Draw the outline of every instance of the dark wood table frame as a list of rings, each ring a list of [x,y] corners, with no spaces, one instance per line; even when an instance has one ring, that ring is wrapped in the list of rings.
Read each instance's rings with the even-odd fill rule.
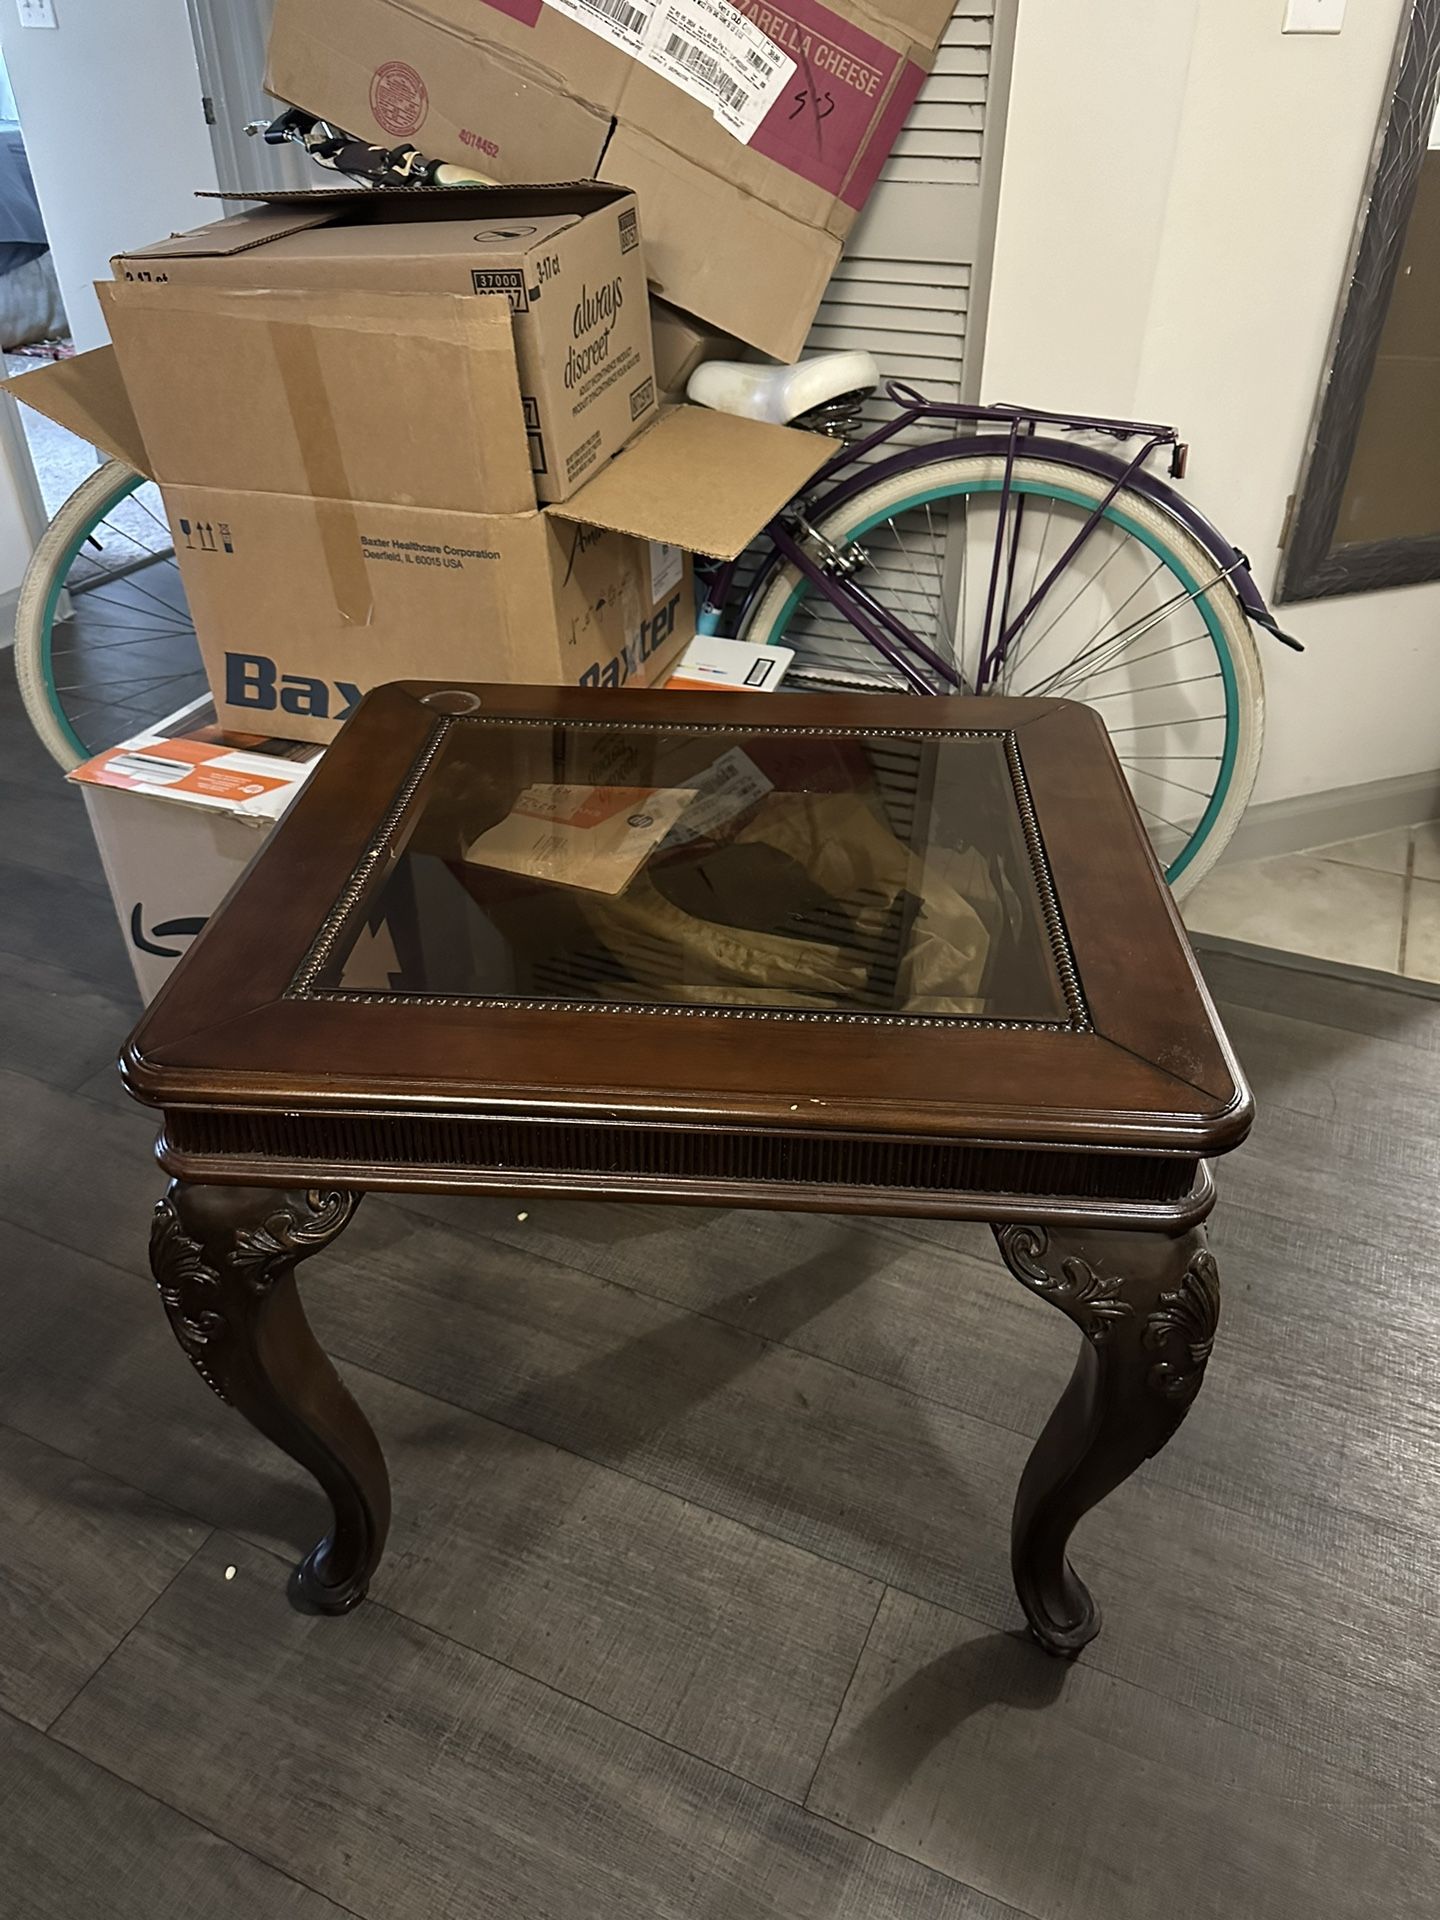
[[[1099,1630],[1098,1609],[1066,1557],[1076,1522],[1173,1435],[1200,1389],[1219,1315],[1218,1277],[1202,1229],[1214,1195],[1205,1160],[1244,1139],[1252,1107],[1102,727],[1088,709],[1057,701],[597,693],[521,688],[438,689],[420,682],[370,694],[266,848],[130,1039],[121,1066],[132,1095],[164,1111],[157,1157],[174,1178],[152,1228],[151,1263],[177,1340],[209,1386],[312,1474],[332,1502],[333,1526],[291,1575],[296,1605],[341,1614],[361,1601],[383,1552],[391,1508],[387,1470],[373,1431],[309,1329],[295,1283],[296,1266],[339,1236],[366,1190],[464,1191],[973,1219],[989,1222],[1013,1276],[1074,1321],[1083,1336],[1075,1370],[1024,1470],[1014,1511],[1011,1565],[1032,1631],[1052,1653],[1072,1655]],[[740,1009],[593,1007],[333,991],[318,986],[326,960],[379,884],[408,829],[446,736],[473,711],[490,724],[765,730],[789,734],[991,734],[1004,743],[1070,1014],[1050,1023],[776,1014]]]

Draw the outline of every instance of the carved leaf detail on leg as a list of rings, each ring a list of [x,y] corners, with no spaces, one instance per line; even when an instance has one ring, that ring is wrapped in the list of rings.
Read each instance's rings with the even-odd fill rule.
[[[301,1196],[276,1192],[274,1208],[258,1226],[237,1226],[229,1249],[207,1261],[203,1243],[188,1233],[170,1194],[156,1204],[150,1243],[151,1266],[176,1338],[214,1393],[228,1403],[230,1398],[219,1380],[223,1369],[213,1363],[217,1349],[233,1335],[232,1316],[241,1309],[227,1296],[226,1279],[232,1274],[254,1298],[264,1298],[295,1262],[330,1242],[351,1219],[360,1197],[352,1192],[313,1190]]]
[[[291,1206],[278,1206],[259,1227],[238,1228],[226,1262],[254,1293],[265,1293],[290,1263],[324,1246],[341,1231],[353,1215],[359,1197],[351,1191],[310,1189],[305,1196],[308,1219]]]
[[[228,1400],[207,1360],[206,1349],[226,1336],[228,1322],[219,1308],[222,1287],[218,1271],[204,1261],[202,1243],[186,1234],[173,1201],[167,1196],[156,1204],[150,1239],[150,1258],[153,1273],[175,1337],[204,1380],[222,1401]]]
[[[1177,1288],[1161,1294],[1156,1310],[1147,1317],[1142,1334],[1143,1347],[1158,1356],[1149,1370],[1150,1388],[1172,1401],[1187,1402],[1198,1392],[1213,1346],[1219,1315],[1220,1299],[1218,1271],[1213,1256],[1205,1250],[1194,1253]]]
[[[1087,1260],[1075,1255],[1065,1257],[1054,1272],[1046,1264],[1050,1238],[1044,1227],[1013,1223],[996,1229],[996,1239],[1008,1269],[1026,1286],[1068,1314],[1097,1346],[1106,1340],[1114,1322],[1130,1316],[1134,1308],[1120,1296],[1123,1276],[1100,1274]]]

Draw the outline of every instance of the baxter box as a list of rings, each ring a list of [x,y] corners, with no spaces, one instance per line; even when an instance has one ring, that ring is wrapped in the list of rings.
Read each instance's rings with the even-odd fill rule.
[[[322,749],[283,741],[220,734],[204,697],[162,722],[87,762],[68,776],[80,785],[142,998],[153,999],[190,942],[237,881],[307,777]]]
[[[340,292],[231,292],[209,287],[110,283],[100,288],[116,344],[6,382],[18,397],[159,481],[221,725],[309,740],[328,740],[365,690],[412,677],[605,686],[658,683],[694,632],[691,552],[734,558],[831,453],[826,438],[685,406],[660,418],[565,502],[535,509],[506,300],[493,296]]]
[[[117,257],[112,264],[118,283],[171,289],[272,290],[493,294],[508,300],[535,494],[543,502],[562,502],[655,416],[656,391],[636,196],[620,187],[580,182],[553,186],[372,192],[335,189],[218,197],[264,203],[208,226]]]
[[[643,213],[647,265],[653,290],[676,305],[786,361],[797,357],[847,234],[897,139],[954,9],[951,0],[670,0],[278,0],[270,40],[267,86],[280,97],[386,148],[401,142],[501,181],[599,176],[635,190]]]

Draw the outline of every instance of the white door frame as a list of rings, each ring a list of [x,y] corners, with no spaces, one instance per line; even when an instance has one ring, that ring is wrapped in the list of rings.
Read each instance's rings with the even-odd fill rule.
[[[219,180],[224,190],[301,188],[316,185],[314,166],[296,146],[273,147],[244,133],[245,123],[278,113],[281,107],[263,88],[265,52],[275,0],[187,0]]]

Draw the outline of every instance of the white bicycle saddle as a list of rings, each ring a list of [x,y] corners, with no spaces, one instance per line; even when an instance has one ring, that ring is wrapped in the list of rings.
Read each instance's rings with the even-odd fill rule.
[[[879,369],[872,355],[862,351],[837,351],[788,365],[768,366],[721,360],[704,363],[691,375],[686,389],[690,400],[709,409],[783,425],[845,394],[872,389],[879,384]]]

